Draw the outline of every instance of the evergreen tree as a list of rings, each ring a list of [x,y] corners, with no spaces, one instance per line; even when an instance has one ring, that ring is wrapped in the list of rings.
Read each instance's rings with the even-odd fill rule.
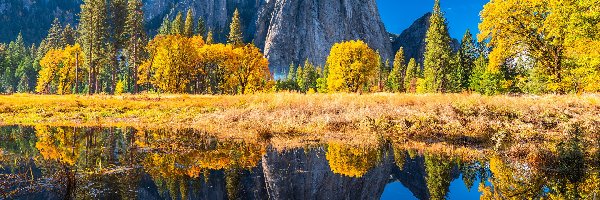
[[[302,66],[300,65],[299,64],[296,70],[296,85],[299,87],[297,88],[299,92],[304,92],[305,84],[304,75],[303,77],[304,70]]]
[[[465,34],[464,34],[458,54],[459,73],[461,77],[461,89],[465,89],[469,88],[469,80],[473,70],[474,66],[474,62],[477,56],[477,49],[476,44],[472,35],[468,29]]]
[[[327,66],[326,64],[322,71],[319,78],[317,80],[317,91],[320,93],[327,93],[328,91],[328,86],[327,81],[329,74],[328,64]]]
[[[197,24],[194,31],[195,34],[204,37],[206,36],[206,29],[204,19],[203,21],[202,17],[199,17]]]
[[[184,27],[183,34],[188,37],[190,37],[194,35],[194,18],[193,14],[192,9],[188,9],[187,13],[186,14],[186,18],[184,23]]]
[[[388,76],[387,82],[386,84],[388,91],[393,92],[404,92],[405,90],[404,83],[404,79],[406,72],[406,65],[404,59],[404,51],[402,47],[396,52],[395,56],[392,70]]]
[[[244,42],[243,41],[243,37],[240,19],[238,10],[236,9],[234,12],[230,26],[230,32],[228,38],[228,43],[233,45],[237,47],[242,46],[243,46]]]
[[[411,58],[407,66],[406,77],[405,75],[404,84],[405,88],[406,86],[406,91],[409,92],[414,93],[416,90],[416,82],[419,77],[419,73],[418,64],[417,64],[415,59],[413,58]]]
[[[20,73],[16,73],[18,69],[28,67],[26,64],[29,55],[26,48],[24,44],[23,38],[20,32],[15,41],[10,42],[6,51],[6,55],[4,63],[3,71],[1,75],[0,87],[1,91],[0,92],[12,93],[17,91],[19,84],[20,80],[24,74]]]
[[[424,57],[424,87],[427,92],[445,92],[448,84],[447,75],[448,71],[451,67],[451,49],[450,44],[451,40],[449,34],[445,18],[440,8],[440,4],[439,0],[435,0],[433,12],[430,18],[430,26],[426,35],[426,45]]]
[[[213,34],[211,30],[209,30],[206,36],[206,44],[212,44],[214,43],[214,39]]]
[[[52,24],[50,29],[48,30],[48,34],[46,38],[45,37],[47,47],[50,49],[59,49],[64,47],[64,42],[62,39],[62,35],[63,29],[58,18],[55,18]]]
[[[318,73],[314,65],[310,62],[309,63],[308,58],[305,62],[303,69],[303,80],[304,82],[302,87],[301,87],[304,92],[309,92],[312,88],[312,92],[317,90],[317,83]]]
[[[138,77],[137,78],[138,71],[138,66],[142,63],[144,55],[144,50],[146,38],[146,34],[144,28],[144,21],[143,17],[144,15],[142,7],[143,5],[141,0],[129,0],[128,5],[128,14],[126,24],[127,48],[127,52],[129,68],[127,77],[128,81],[128,86],[133,86],[133,93],[139,92],[138,83],[137,85]]]
[[[181,12],[179,12],[176,16],[171,25],[171,32],[169,33],[176,35],[182,35],[184,31],[183,17]]]
[[[126,35],[126,23],[128,15],[128,0],[112,0],[110,7],[110,14],[111,18],[110,23],[110,49],[111,58],[108,63],[106,71],[110,72],[110,79],[109,92],[114,93],[116,87],[117,79],[117,72],[122,71],[119,66],[125,65],[119,60],[121,50],[125,49],[127,40]]]
[[[100,85],[98,77],[100,73],[99,67],[103,65],[106,59],[107,47],[106,43],[107,41],[107,18],[106,7],[107,9],[106,1],[102,0],[84,0],[84,2],[81,6],[80,21],[79,27],[80,43],[82,45],[88,72],[88,81],[87,88],[88,94],[96,93],[100,92]]]
[[[70,24],[67,24],[63,30],[62,35],[62,43],[66,45],[74,45],[76,41],[76,32]]]
[[[171,22],[169,21],[169,17],[168,15],[164,17],[160,27],[159,28],[158,34],[163,35],[167,35],[171,33]]]

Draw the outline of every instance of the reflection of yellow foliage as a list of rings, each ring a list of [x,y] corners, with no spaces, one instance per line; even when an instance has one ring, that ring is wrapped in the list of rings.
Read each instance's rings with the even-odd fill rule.
[[[166,152],[154,153],[145,160],[144,165],[150,175],[164,177],[172,177],[184,175],[196,178],[208,170],[217,170],[239,168],[250,169],[257,166],[259,161],[264,153],[262,146],[256,145],[249,145],[244,143],[228,142],[218,143],[215,148],[203,149],[176,148],[171,152]]]
[[[378,153],[376,149],[358,148],[341,144],[333,143],[328,145],[328,149],[326,155],[326,159],[328,160],[331,170],[335,173],[340,174],[351,177],[361,177],[371,169],[377,165],[380,161]]]
[[[69,144],[70,138],[74,136],[74,132],[70,131],[72,129],[64,128],[59,128],[51,129],[46,126],[36,126],[36,135],[38,139],[35,146],[43,157],[45,159],[55,160],[71,165],[75,164],[78,155],[77,151],[74,152],[72,148],[72,144]]]
[[[520,172],[505,162],[499,156],[493,156],[490,160],[490,170],[494,176],[490,180],[491,186],[480,185],[479,189],[482,193],[481,199],[504,199],[508,198],[513,199],[526,199],[531,198],[536,199],[535,197],[542,194],[544,182],[536,173],[524,173]]]

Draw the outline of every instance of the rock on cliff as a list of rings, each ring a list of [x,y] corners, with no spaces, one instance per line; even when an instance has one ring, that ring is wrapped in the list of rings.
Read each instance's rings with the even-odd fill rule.
[[[363,176],[359,178],[353,178],[333,173],[330,168],[326,156],[326,151],[323,147],[305,150],[301,149],[289,150],[285,152],[269,151],[263,158],[261,163],[264,170],[264,177],[267,189],[270,199],[322,199],[326,196],[326,199],[379,199],[389,178],[393,159],[389,156],[383,156],[381,164],[372,169]]]
[[[425,48],[426,44],[425,41],[426,35],[430,25],[429,19],[432,13],[426,13],[426,14],[413,22],[413,24],[406,29],[399,35],[395,35],[391,34],[392,42],[392,51],[394,54],[398,51],[400,47],[404,47],[405,59],[408,62],[409,59],[414,58],[423,67]],[[455,51],[459,48],[460,44],[458,40],[452,39],[451,47]]]
[[[319,65],[323,65],[333,44],[340,41],[360,39],[366,42],[372,48],[379,50],[383,58],[390,58],[391,52],[391,45],[389,37],[381,20],[375,0],[270,0],[259,12],[255,42],[258,46],[264,48],[264,52],[269,60],[272,72],[279,73],[287,69],[290,63],[301,63],[307,59]]]
[[[392,36],[393,38],[392,45],[392,49],[394,53],[401,47],[404,47],[405,59],[408,60],[411,58],[415,58],[418,63],[422,64],[424,59],[423,55],[425,51],[425,40],[426,34],[430,24],[429,19],[432,13],[428,13],[416,20],[410,27],[406,29],[399,35]]]

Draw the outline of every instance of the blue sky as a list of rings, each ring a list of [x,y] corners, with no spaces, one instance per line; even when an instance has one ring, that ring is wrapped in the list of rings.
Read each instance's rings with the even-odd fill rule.
[[[378,5],[380,14],[386,27],[389,32],[398,34],[408,27],[417,19],[426,13],[431,11],[433,6],[434,0],[376,0]],[[490,0],[441,0],[441,7],[444,12],[448,22],[451,37],[461,39],[467,28],[474,34],[479,33],[477,26],[480,20],[479,13],[483,8],[483,6]]]

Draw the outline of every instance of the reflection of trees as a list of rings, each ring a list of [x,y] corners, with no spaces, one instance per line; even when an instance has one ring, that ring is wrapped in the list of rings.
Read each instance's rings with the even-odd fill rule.
[[[371,169],[381,162],[382,156],[381,150],[379,148],[357,147],[336,143],[330,143],[327,150],[326,155],[326,159],[328,160],[331,170],[335,173],[340,174],[351,177],[361,177]]]
[[[426,171],[427,175],[426,180],[428,191],[429,189],[430,198],[435,200],[440,199],[444,199],[448,193],[451,180],[451,171],[454,164],[449,157],[433,154],[425,154],[425,163]]]
[[[492,176],[488,179],[491,184],[490,186],[481,185],[479,190],[483,192],[482,199],[538,199],[542,198],[555,199],[592,199],[596,197],[600,194],[600,180],[596,165],[593,160],[592,156],[587,156],[584,150],[586,146],[577,136],[557,144],[555,156],[546,159],[554,162],[534,160],[512,160],[498,155],[492,156],[489,163]],[[541,164],[532,162],[547,162]],[[532,166],[542,166],[540,167],[530,167]]]
[[[395,163],[397,167],[401,170],[405,167],[404,166],[407,156],[407,154],[406,150],[397,146],[394,146],[393,149]]]
[[[147,131],[139,134],[137,143],[152,151],[147,153],[143,162],[144,168],[156,182],[163,197],[170,197],[173,199],[184,199],[192,187],[198,187],[200,179],[200,175],[204,177],[204,182],[209,182],[208,178],[211,171],[220,170],[224,170],[225,174],[225,184],[229,197],[237,197],[241,186],[240,177],[244,170],[249,170],[257,166],[262,156],[265,152],[264,146],[257,144],[252,144],[240,141],[219,141],[214,138],[200,134],[197,131],[187,129],[174,132],[163,131],[165,130]]]

